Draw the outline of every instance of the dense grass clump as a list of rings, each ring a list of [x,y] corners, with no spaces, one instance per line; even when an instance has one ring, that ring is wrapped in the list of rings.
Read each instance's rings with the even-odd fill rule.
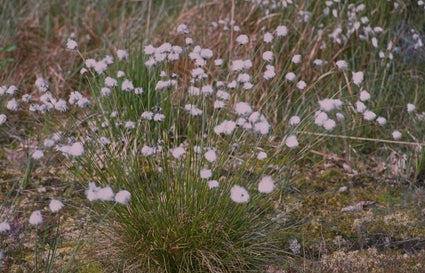
[[[108,247],[101,253],[115,259],[116,267],[126,272],[191,272],[245,272],[249,269],[253,272],[262,272],[267,265],[278,263],[279,251],[276,228],[271,221],[264,221],[267,210],[258,208],[260,196],[246,204],[237,204],[230,200],[229,193],[232,183],[232,179],[220,181],[220,189],[209,189],[206,182],[201,180],[198,175],[187,167],[197,168],[189,163],[197,158],[189,158],[173,167],[165,166],[160,174],[157,170],[150,171],[145,169],[153,166],[144,166],[146,174],[140,174],[140,170],[126,165],[126,173],[110,182],[115,187],[124,187],[132,192],[132,199],[127,206],[116,207],[110,215],[110,220],[103,229],[108,239],[101,239]],[[113,173],[107,177],[113,177],[118,173],[108,168],[122,168],[123,165],[114,166],[107,164],[108,173]],[[121,163],[128,165],[128,160]]]
[[[131,201],[125,206],[117,205],[111,208],[107,202],[99,204],[110,220],[104,226],[103,230],[108,236],[107,244],[113,246],[105,253],[116,259],[117,269],[134,272],[223,272],[263,272],[268,265],[282,263],[278,258],[283,251],[278,248],[283,230],[270,221],[273,204],[266,205],[265,200],[276,202],[281,190],[268,197],[259,191],[260,177],[271,171],[260,165],[255,148],[268,139],[252,132],[236,131],[235,123],[230,129],[230,136],[217,132],[217,126],[221,119],[229,115],[211,107],[214,101],[207,95],[197,98],[178,97],[174,85],[161,89],[159,82],[166,84],[177,80],[167,79],[166,72],[152,69],[139,68],[144,59],[138,57],[137,62],[122,61],[110,67],[106,75],[88,75],[94,103],[76,132],[65,129],[64,133],[73,135],[76,140],[84,141],[84,155],[75,159],[71,168],[86,188],[89,180],[103,187],[111,187],[115,190],[128,190],[131,194]],[[92,184],[86,192],[89,200],[103,199],[100,189]],[[105,87],[116,73],[126,75],[115,83]],[[192,102],[196,107],[183,106],[185,100]],[[89,192],[100,193],[99,197],[91,198]],[[274,181],[270,178],[271,188],[268,193],[275,188]],[[277,157],[280,161],[289,159],[286,155]],[[240,192],[231,194],[237,184]],[[254,144],[254,151],[249,151],[250,143]],[[281,188],[283,184],[278,181],[276,187]],[[133,86],[127,90],[130,81]]]
[[[425,161],[424,150],[424,66],[423,1],[197,1],[71,1],[35,1],[16,1],[17,8],[8,2],[0,7],[0,17],[5,23],[0,32],[0,100],[0,183],[2,206],[0,210],[0,265],[12,273],[26,267],[35,272],[186,272],[274,272],[284,268],[292,272],[327,272],[388,270],[389,265],[375,260],[401,253],[420,258],[425,224],[419,217],[423,214]],[[404,267],[417,269],[410,260],[392,259]]]

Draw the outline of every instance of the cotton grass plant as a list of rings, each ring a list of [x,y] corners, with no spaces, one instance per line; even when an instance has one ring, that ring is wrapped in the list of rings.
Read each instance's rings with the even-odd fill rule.
[[[51,154],[68,168],[72,175],[72,189],[82,189],[100,232],[88,235],[86,229],[68,263],[72,263],[85,235],[98,242],[99,255],[108,270],[125,272],[264,272],[268,266],[288,262],[286,230],[293,227],[290,223],[275,221],[293,180],[304,164],[318,159],[314,156],[343,153],[348,161],[356,154],[376,153],[385,158],[390,154],[401,163],[402,178],[417,180],[423,176],[423,97],[419,91],[424,78],[400,52],[405,44],[415,52],[421,49],[421,37],[416,30],[400,32],[389,27],[389,22],[403,18],[408,9],[396,3],[376,3],[325,1],[293,3],[289,1],[232,1],[198,6],[202,15],[211,6],[222,5],[225,18],[216,18],[204,28],[187,19],[172,30],[169,42],[163,37],[150,45],[147,41],[157,22],[147,22],[146,40],[141,43],[117,31],[114,42],[125,36],[129,39],[128,46],[115,47],[103,56],[97,51],[89,51],[82,37],[74,35],[64,38],[63,46],[70,58],[81,59],[79,86],[66,96],[50,90],[47,80],[37,77],[31,102],[25,92],[14,90],[12,82],[0,91],[2,129],[13,130],[9,120],[20,110],[28,110],[43,122],[54,125],[54,132],[40,133],[39,143],[28,148],[28,168],[19,187],[28,190],[34,169]],[[51,272],[59,239],[59,219],[56,239],[51,243],[47,262],[39,263],[39,240],[35,247],[35,269]],[[37,239],[47,210],[38,205],[28,217]],[[120,10],[123,17],[134,9],[151,10],[153,1]],[[62,207],[58,202],[49,207],[53,214]],[[292,239],[289,246],[299,252],[300,246]],[[68,10],[79,13],[80,9],[71,5]],[[244,15],[238,18],[235,8]],[[0,228],[7,231],[6,223]]]
[[[113,253],[121,270],[146,270],[150,272],[245,272],[249,270],[263,271],[266,266],[275,263],[280,263],[277,258],[282,251],[278,249],[277,227],[269,219],[274,205],[264,206],[264,201],[278,202],[279,195],[284,186],[279,179],[285,179],[280,168],[270,169],[268,165],[259,165],[258,148],[268,141],[270,125],[260,112],[254,112],[249,103],[240,102],[224,110],[215,107],[210,92],[214,92],[213,87],[193,73],[193,85],[201,84],[200,95],[192,93],[187,98],[176,95],[178,80],[166,78],[167,72],[156,69],[131,70],[132,64],[123,59],[117,62],[118,72],[87,72],[93,91],[92,95],[94,106],[89,110],[86,118],[73,135],[84,144],[84,153],[75,157],[71,167],[79,179],[85,182],[87,198],[91,201],[114,201],[114,191],[125,190],[131,193],[131,200],[124,206],[118,204],[110,211],[111,203],[98,203],[111,217],[104,230],[118,255]],[[236,122],[229,120],[221,122],[229,108],[233,119],[239,115],[242,128],[236,128]],[[290,144],[282,142],[278,150],[296,148],[298,144],[295,138]],[[276,151],[274,155],[281,163],[290,159],[288,155],[279,156]],[[72,93],[72,100],[76,105],[82,96]],[[146,78],[142,87],[136,80]],[[105,84],[113,90],[102,92]],[[158,48],[168,48],[172,46],[164,44]],[[204,50],[205,58],[209,56],[208,50]],[[277,178],[272,178],[267,173],[274,174]],[[198,87],[192,86],[192,91]]]
[[[151,96],[152,88],[143,89],[150,99],[155,102],[156,109],[164,110],[165,126],[154,125],[157,129],[150,128],[149,132],[156,132],[147,139],[142,140],[145,146],[146,155],[140,154],[142,144],[135,141],[136,137],[130,137],[129,141],[122,137],[125,130],[120,133],[122,144],[116,145],[107,144],[104,148],[106,155],[94,161],[90,159],[81,165],[93,166],[96,161],[101,162],[101,166],[94,171],[90,169],[81,177],[91,177],[95,180],[108,172],[121,168],[119,174],[111,173],[107,177],[115,177],[107,183],[114,184],[118,183],[122,188],[128,188],[133,198],[139,194],[151,202],[160,202],[153,205],[146,205],[149,211],[154,210],[155,214],[149,217],[141,212],[131,214],[134,210],[131,206],[126,208],[120,207],[124,212],[118,217],[129,217],[125,213],[130,212],[131,220],[140,215],[144,215],[140,221],[149,225],[143,228],[144,232],[136,234],[136,229],[140,232],[140,227],[132,223],[133,227],[131,231],[119,224],[115,224],[115,234],[127,234],[124,239],[119,236],[111,236],[119,250],[125,245],[134,247],[133,241],[140,237],[149,238],[148,242],[155,242],[160,239],[156,246],[162,246],[149,253],[153,248],[145,245],[140,240],[140,247],[142,255],[129,260],[127,265],[129,269],[148,268],[154,272],[159,272],[164,269],[170,272],[181,272],[193,270],[227,271],[248,270],[253,263],[249,258],[236,255],[232,256],[229,252],[222,254],[218,238],[222,238],[220,231],[207,229],[207,234],[217,234],[213,244],[204,238],[204,234],[199,227],[211,223],[222,223],[224,215],[215,218],[218,212],[211,205],[213,201],[219,208],[221,212],[231,209],[235,202],[243,204],[234,208],[235,214],[246,216],[248,212],[258,215],[257,195],[252,193],[251,178],[261,176],[270,171],[269,167],[258,168],[255,161],[259,159],[254,157],[245,146],[248,143],[253,143],[255,147],[266,145],[270,128],[268,121],[258,126],[256,134],[234,131],[234,124],[228,123],[220,123],[220,118],[227,117],[215,109],[211,109],[211,101],[207,88],[208,82],[202,79],[204,73],[202,68],[209,58],[201,55],[204,49],[200,48],[192,52],[193,59],[201,69],[192,70],[192,86],[188,88],[190,105],[181,97],[175,97],[165,94]],[[245,62],[250,60],[240,51],[231,55],[238,60],[228,60],[231,74],[224,80],[224,86],[230,89],[235,89],[229,104],[235,108],[226,107],[227,102],[223,102],[225,110],[235,111],[231,115],[238,114],[243,117],[234,123],[247,128],[256,124],[248,124],[243,122],[244,117],[252,114],[251,106],[241,104],[238,99],[253,99],[254,105],[262,106],[266,109],[282,109],[283,103],[289,101],[295,104],[302,102],[306,104],[302,110],[288,103],[282,112],[276,111],[270,115],[277,114],[274,120],[291,118],[298,113],[314,120],[315,125],[322,127],[322,132],[346,133],[351,131],[346,129],[355,127],[354,134],[376,134],[367,130],[379,130],[377,124],[373,125],[369,122],[377,119],[378,125],[385,125],[387,118],[378,115],[370,109],[376,102],[369,103],[370,97],[364,88],[370,82],[364,78],[365,73],[358,68],[360,64],[347,62],[343,59],[355,59],[356,53],[351,51],[352,56],[335,56],[329,61],[319,60],[315,63],[320,66],[324,63],[332,65],[329,72],[322,76],[317,75],[315,80],[295,66],[302,61],[302,55],[295,55],[280,74],[285,76],[285,87],[293,90],[278,96],[278,100],[273,100],[282,80],[272,84],[270,93],[251,97],[246,95],[246,90],[250,90],[251,78],[256,85],[260,80],[261,74],[255,69],[254,75],[244,74],[245,70],[250,70],[253,65]],[[289,133],[296,130],[282,122],[277,122],[276,127],[282,129],[286,134],[278,145],[271,162],[278,162],[283,165],[289,165],[289,158],[277,158],[280,153],[289,151],[293,148],[298,148],[299,143],[296,135]],[[306,97],[315,90],[318,94],[324,85],[329,89],[329,85],[333,87],[332,96],[336,98],[327,100],[325,91],[320,94],[315,115],[308,115],[314,108],[312,99]],[[133,148],[128,150],[122,159],[111,165],[103,163],[114,161],[108,159],[121,150],[122,145]],[[205,148],[216,149],[219,153],[218,159],[211,162],[206,158],[201,157]],[[391,57],[389,62],[377,61],[376,71],[380,72],[382,67],[384,76],[391,65]],[[235,36],[238,46],[243,47],[249,43],[249,37],[244,35]],[[333,43],[341,44],[345,38],[332,32],[329,37]],[[265,79],[273,77],[274,67],[264,65],[258,67],[265,68]],[[354,8],[356,12],[360,12],[364,9],[359,6],[344,7],[338,12],[348,12]],[[260,183],[260,193],[270,191],[263,185],[267,182],[263,176]],[[136,181],[143,181],[147,188],[142,187],[143,191],[139,193],[140,187],[136,189],[132,188],[133,184],[139,185]],[[309,86],[302,78],[294,81],[299,73],[313,81]],[[213,163],[212,176],[213,180],[203,183],[204,179],[209,179],[209,163]],[[272,40],[268,34],[264,36],[264,50]],[[309,13],[303,13],[300,25],[309,20]],[[273,170],[281,179],[283,166]],[[161,77],[166,81],[173,81],[166,71]],[[157,61],[155,55],[153,59],[149,59],[144,63],[149,66]],[[208,256],[211,260],[205,260],[204,252],[206,248],[210,249]],[[272,61],[269,53],[262,56],[265,61]],[[176,78],[176,86],[172,85],[171,90],[177,89],[180,79]],[[169,121],[185,120],[183,128],[176,122]],[[138,119],[136,127],[143,126],[143,119]],[[231,220],[229,230],[238,229]],[[194,246],[192,241],[187,238],[200,238]],[[116,223],[125,223],[129,221],[117,218]],[[221,89],[222,85],[218,79],[215,88]],[[251,253],[247,252],[249,257],[255,257],[256,249]],[[388,57],[392,54],[393,47],[388,47]],[[121,182],[123,177],[131,177],[130,181]],[[222,171],[226,174],[234,173],[228,177],[221,176]],[[166,224],[162,218],[174,219]],[[293,125],[299,125],[298,119],[293,119]],[[327,84],[323,85],[321,81],[328,77]],[[140,169],[146,172],[141,175],[136,175]],[[246,230],[236,235],[244,237],[243,232],[253,232]],[[232,249],[227,240],[224,247]],[[275,108],[263,106],[275,103]],[[211,190],[218,190],[218,195],[213,195]],[[108,135],[112,139],[117,138],[113,133]],[[104,185],[105,181],[101,179],[96,182]],[[259,229],[266,231],[269,224]],[[253,240],[246,245],[257,245]],[[385,78],[381,82],[381,87],[387,82]],[[265,225],[264,219],[260,219],[260,225]],[[160,226],[167,227],[165,234]],[[231,141],[225,139],[227,134],[231,137]],[[185,256],[188,252],[193,253],[190,257]],[[363,24],[367,24],[367,20],[362,18]],[[175,226],[174,221],[183,224]],[[219,128],[211,126],[219,123]],[[398,136],[393,136],[394,140],[399,140]],[[146,206],[139,204],[137,209]],[[376,28],[377,33],[381,32],[380,28]],[[96,154],[100,147],[95,147]],[[147,196],[146,189],[151,189]],[[236,165],[241,161],[242,167]],[[220,176],[215,177],[217,170]],[[217,189],[211,185],[219,185]],[[131,164],[127,163],[129,156]],[[200,226],[192,224],[199,222]],[[162,210],[155,211],[155,207]],[[231,261],[238,261],[235,265]],[[269,189],[274,188],[268,184]],[[262,113],[257,113],[260,118]],[[150,147],[153,152],[148,152]],[[143,115],[139,111],[137,115]],[[195,132],[192,128],[198,128]],[[154,185],[149,183],[156,181]],[[309,123],[303,122],[304,126]],[[195,78],[201,75],[200,79]],[[137,167],[128,167],[133,165]]]
[[[270,222],[265,222],[260,216],[261,210],[255,205],[259,202],[251,197],[248,204],[235,204],[229,197],[232,182],[220,182],[219,188],[210,189],[206,181],[199,178],[199,174],[194,172],[197,168],[191,164],[190,160],[197,160],[189,157],[174,167],[165,165],[161,173],[155,170],[147,174],[131,179],[134,172],[139,173],[140,168],[129,171],[128,178],[113,180],[113,185],[127,188],[132,194],[131,200],[126,207],[120,205],[111,215],[111,222],[103,229],[108,238],[104,243],[113,247],[109,250],[104,250],[103,254],[111,255],[118,267],[125,271],[170,272],[186,272],[191,271],[204,272],[242,272],[246,270],[261,270],[267,263],[275,263],[279,252],[274,238],[269,237],[273,230]],[[184,168],[183,170],[174,169],[177,167]]]

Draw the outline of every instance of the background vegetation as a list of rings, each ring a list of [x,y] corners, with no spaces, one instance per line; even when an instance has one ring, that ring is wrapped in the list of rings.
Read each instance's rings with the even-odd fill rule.
[[[67,99],[75,89],[91,100],[93,106],[83,109],[72,107],[66,112],[53,111],[42,114],[31,112],[24,105],[18,112],[6,108],[10,95],[0,95],[0,112],[7,115],[8,121],[0,127],[0,220],[11,224],[10,232],[0,232],[3,272],[347,272],[422,272],[425,258],[424,188],[425,166],[424,146],[425,54],[419,40],[424,41],[425,11],[422,1],[191,1],[152,0],[142,1],[38,1],[2,0],[0,6],[0,85],[18,86],[17,98],[30,93],[38,104],[39,94],[33,83],[41,76],[49,82],[49,90],[55,97]],[[220,89],[216,82],[231,83],[240,73],[231,70],[231,61],[248,58],[252,63],[249,73],[253,87],[248,92],[241,86],[228,90],[232,97],[222,112],[213,108],[216,96],[195,98],[186,95],[189,86],[212,84],[215,90]],[[229,136],[214,134],[214,127],[224,120],[237,118],[233,105],[239,101],[248,101],[254,110],[264,115],[272,129],[264,135],[238,129]],[[148,44],[157,47],[166,42],[181,46],[184,51],[177,62],[162,63],[149,70],[143,64],[149,59],[144,50]],[[315,124],[315,114],[320,108],[319,101],[328,98],[339,99],[344,103],[338,111],[345,116],[332,131]],[[89,180],[101,187],[111,186],[114,191],[129,190],[133,197],[128,205],[106,202],[89,202],[86,197]],[[187,55],[195,47],[185,45],[186,37],[191,37],[196,45],[213,50],[213,58],[204,66],[209,78],[193,83],[192,69],[196,67]],[[71,158],[45,148],[43,141],[59,131],[63,134],[61,145],[84,140],[85,153],[82,157]],[[107,76],[114,76],[122,70],[135,87],[143,87],[143,96],[122,92],[122,78],[111,98],[103,98],[100,92]],[[88,58],[103,59],[108,54],[116,59],[105,74],[79,74]],[[361,90],[367,90],[372,99],[364,101],[366,107],[387,120],[385,127],[366,119],[356,106]],[[236,204],[229,197],[229,191],[235,184],[244,186],[251,194],[249,203]],[[276,188],[269,196],[258,192],[258,183],[266,174],[274,177]],[[266,51],[272,51],[276,76],[268,81],[263,76],[267,64],[261,55]],[[210,189],[198,173],[205,168],[213,170],[213,178],[221,184],[217,190]],[[32,211],[42,209],[44,223],[34,228],[28,221]],[[139,118],[144,111],[165,114],[162,122],[147,121]],[[66,206],[55,214],[46,208],[52,198],[59,198]],[[158,92],[155,88],[158,81],[176,79],[176,87]],[[184,111],[187,103],[195,104],[204,111],[200,119]],[[143,145],[164,149],[153,156],[140,156]],[[292,150],[284,143],[289,135],[297,135],[300,146]],[[171,150],[180,146],[187,152],[181,160],[171,157]],[[278,38],[275,30],[280,24],[288,27],[288,36]],[[353,72],[364,71],[364,81],[358,85],[353,83]],[[115,58],[118,49],[127,49],[128,60],[119,61]],[[218,158],[211,162],[204,157],[205,152],[213,148]],[[78,51],[66,49],[69,37],[78,42]],[[239,45],[235,40],[242,33],[249,37],[249,44]],[[190,33],[185,36],[177,33],[177,26],[185,23]],[[31,156],[37,148],[46,151],[40,161]],[[295,126],[290,125],[290,117],[298,115],[302,122]],[[348,66],[345,70],[335,67],[338,60],[345,60]],[[127,121],[135,121],[135,130],[120,126]],[[287,72],[295,72],[296,82],[285,80]],[[271,43],[262,40],[268,31],[275,36]],[[300,64],[290,61],[295,54],[303,56]],[[301,79],[308,84],[303,90],[295,85]],[[394,129],[402,133],[401,139],[392,139]],[[216,58],[224,59],[223,67],[213,65]],[[269,156],[259,161],[257,156],[262,150]],[[325,62],[322,67],[312,64],[317,58]],[[415,104],[415,110],[407,111],[407,103]],[[329,117],[337,121],[336,112],[329,111]],[[111,144],[103,145],[100,138],[110,140]],[[201,153],[194,152],[199,145],[203,149]]]

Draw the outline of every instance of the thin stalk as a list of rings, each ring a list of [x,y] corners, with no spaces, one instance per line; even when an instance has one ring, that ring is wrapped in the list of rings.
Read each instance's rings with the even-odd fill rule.
[[[49,256],[48,261],[49,261],[47,269],[46,273],[47,272],[52,272],[53,264],[54,264],[55,256],[59,243],[60,229],[59,230],[60,224],[60,217],[58,217],[56,228],[56,233],[54,246],[52,251]]]
[[[358,137],[342,135],[331,134],[321,133],[309,132],[305,131],[301,131],[297,133],[304,134],[317,136],[326,137],[337,138],[364,141],[370,141],[380,143],[388,143],[404,145],[418,146],[422,147],[425,146],[425,143],[412,142],[404,141],[393,140],[379,139],[364,137]]]

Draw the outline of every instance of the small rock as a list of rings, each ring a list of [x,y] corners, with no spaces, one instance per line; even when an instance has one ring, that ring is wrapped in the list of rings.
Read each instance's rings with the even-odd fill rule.
[[[344,192],[348,190],[348,187],[347,186],[343,186],[339,188],[338,191],[340,193]]]

